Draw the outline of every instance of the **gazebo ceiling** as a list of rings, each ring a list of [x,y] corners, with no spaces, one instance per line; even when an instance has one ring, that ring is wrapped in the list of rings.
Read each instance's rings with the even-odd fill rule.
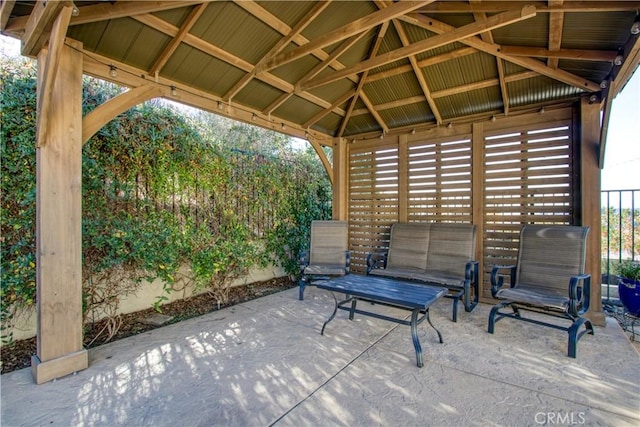
[[[161,86],[166,97],[234,118],[329,144],[333,137],[350,137],[409,131],[418,128],[499,117],[593,95],[593,102],[602,102],[618,93],[640,62],[638,35],[629,31],[638,17],[639,1],[441,1],[240,1],[233,2],[164,1],[78,1],[66,36],[82,43],[85,73],[133,87],[145,84]],[[2,33],[23,39],[23,55],[35,56],[40,47],[33,31],[48,32],[50,28],[34,28],[35,14],[57,2],[2,1]]]

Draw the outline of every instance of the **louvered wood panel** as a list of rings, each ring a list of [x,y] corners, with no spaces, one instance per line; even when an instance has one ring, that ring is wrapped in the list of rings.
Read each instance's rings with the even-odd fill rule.
[[[468,223],[472,222],[472,208],[471,204],[472,192],[472,173],[471,140],[470,134],[431,141],[418,141],[410,143],[408,147],[408,171],[407,208],[409,221],[456,222]]]
[[[349,158],[349,232],[351,256],[351,271],[363,273],[366,268],[366,257],[368,253],[377,252],[388,249],[390,225],[398,220],[398,150],[396,146],[378,147],[351,148]]]
[[[490,297],[489,276],[492,266],[498,264],[512,264],[516,263],[519,240],[519,233],[523,225],[532,223],[563,224],[571,225],[573,217],[573,163],[574,158],[571,119],[525,125],[516,128],[489,131],[484,133],[484,190],[483,203],[484,231],[483,236],[484,272],[484,297]]]

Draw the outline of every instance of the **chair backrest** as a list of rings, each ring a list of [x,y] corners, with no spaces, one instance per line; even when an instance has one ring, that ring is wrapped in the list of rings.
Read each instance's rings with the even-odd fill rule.
[[[585,273],[586,241],[589,228],[578,226],[546,225],[527,225],[522,228],[520,235],[519,250],[516,271],[516,286],[533,287],[551,293],[563,296],[567,295],[570,278],[575,275]]]
[[[471,224],[449,223],[433,223],[431,227],[431,232],[426,267],[427,271],[436,271],[448,274],[457,277],[464,278],[465,268],[467,263],[475,259],[476,237],[477,229],[476,225]]]
[[[322,220],[313,220],[311,226],[310,259],[310,264],[345,264],[345,254],[348,249],[348,221]]]
[[[430,235],[431,223],[417,222],[410,222],[406,223],[395,223],[391,226],[390,239],[386,268],[404,268],[408,267],[413,268],[424,269],[426,266]]]

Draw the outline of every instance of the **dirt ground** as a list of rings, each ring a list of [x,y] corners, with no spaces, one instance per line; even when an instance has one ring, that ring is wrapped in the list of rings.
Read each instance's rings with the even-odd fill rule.
[[[217,302],[210,295],[204,294],[163,305],[162,314],[174,317],[166,325],[175,323],[218,310]],[[224,308],[253,299],[295,287],[296,283],[292,282],[288,277],[284,277],[232,288],[229,302],[219,308]],[[31,366],[30,360],[32,355],[36,354],[36,337],[17,341],[9,345],[2,345],[0,356],[1,374]],[[123,315],[121,317],[122,322],[117,332],[110,341],[112,341],[138,334],[159,327],[143,323],[142,320],[157,313],[152,307],[145,310]],[[104,328],[106,322],[102,321],[86,326],[84,334],[84,342],[85,348],[90,348],[105,344],[105,333],[99,334]]]

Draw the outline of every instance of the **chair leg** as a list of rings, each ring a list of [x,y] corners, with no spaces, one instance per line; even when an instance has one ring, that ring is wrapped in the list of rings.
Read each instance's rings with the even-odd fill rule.
[[[592,323],[588,319],[582,318],[576,319],[568,330],[569,337],[568,344],[568,357],[576,358],[577,352],[577,343],[580,338],[586,333],[593,335],[594,331]],[[585,331],[578,333],[582,325],[586,326],[585,327]]]
[[[499,313],[500,309],[505,307],[511,303],[507,302],[503,302],[497,304],[491,309],[488,321],[488,332],[492,334],[494,333],[495,325],[495,323],[503,317],[503,315]],[[499,315],[497,319],[496,320],[496,315]]]
[[[301,300],[301,302],[304,298],[304,290],[306,286],[306,282],[304,279],[300,279],[298,285],[299,283],[299,300]]]

